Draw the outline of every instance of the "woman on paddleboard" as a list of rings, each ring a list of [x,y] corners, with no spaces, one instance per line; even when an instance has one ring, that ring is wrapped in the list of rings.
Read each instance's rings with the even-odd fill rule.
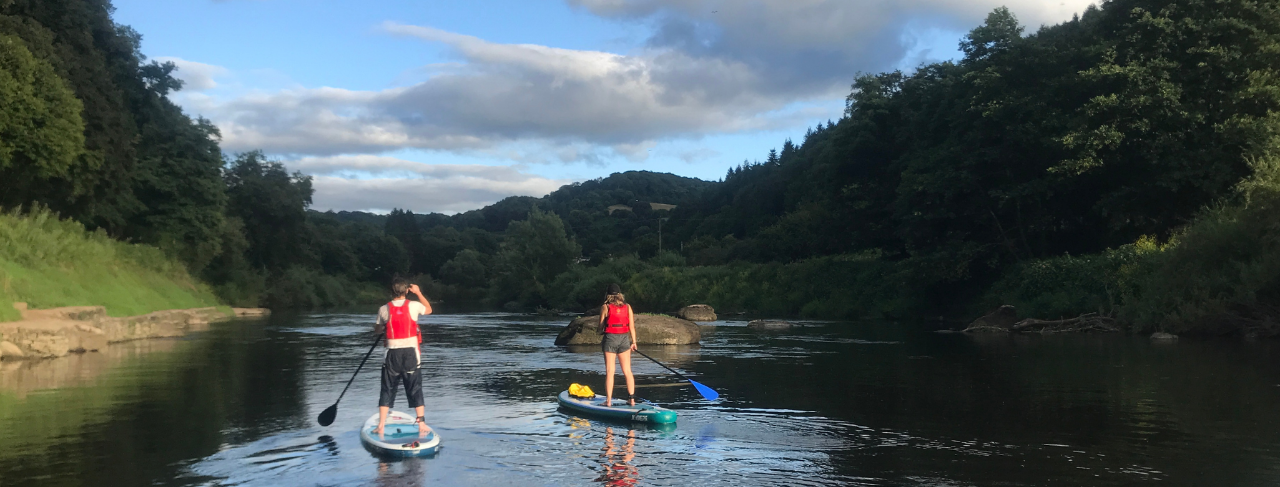
[[[605,406],[612,407],[612,394],[614,386],[615,366],[615,359],[620,363],[626,382],[630,406],[634,406],[635,383],[631,368],[631,351],[636,350],[636,336],[634,316],[631,306],[627,304],[618,284],[610,284],[607,289],[605,302],[601,309],[600,327],[603,331],[602,348],[606,364],[605,397]]]

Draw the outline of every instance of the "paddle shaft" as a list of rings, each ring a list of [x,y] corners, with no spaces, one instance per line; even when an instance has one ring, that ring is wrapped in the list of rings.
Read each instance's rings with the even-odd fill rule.
[[[350,386],[378,344],[382,341],[383,337],[380,333],[377,337],[364,357],[352,377],[344,388],[335,402],[335,406],[336,406]]]
[[[676,371],[647,355],[637,349],[635,352],[654,362],[682,379],[690,381],[692,380],[688,378]]]

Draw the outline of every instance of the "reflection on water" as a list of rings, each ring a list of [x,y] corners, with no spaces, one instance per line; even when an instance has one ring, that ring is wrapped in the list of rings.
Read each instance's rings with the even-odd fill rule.
[[[401,461],[381,461],[376,464],[377,473],[374,485],[381,487],[419,487],[424,485],[426,463],[421,458],[409,458]]]
[[[641,397],[680,411],[679,425],[661,429],[600,421],[558,409],[554,396],[573,381],[601,389],[604,369],[598,347],[564,349],[550,345],[563,321],[499,314],[437,315],[425,323],[424,384],[428,421],[442,437],[443,450],[436,458],[391,460],[375,457],[360,445],[357,429],[377,407],[378,367],[366,367],[341,403],[335,423],[326,429],[314,424],[316,414],[333,403],[369,343],[367,314],[278,315],[267,321],[231,321],[184,339],[134,342],[60,360],[0,363],[0,485],[685,485],[1127,485],[1154,480],[1166,485],[1273,486],[1280,479],[1280,367],[1274,343],[1184,341],[1167,347],[1124,336],[976,337],[914,333],[890,324],[816,323],[790,330],[757,332],[738,322],[718,322],[700,347],[647,347],[645,352],[719,390],[723,397],[713,404],[648,360],[633,360]]]
[[[606,427],[604,442],[603,461],[601,475],[594,480],[610,487],[628,487],[634,485],[640,478],[638,469],[630,463],[635,457],[634,449],[635,449],[636,434],[635,430],[628,430],[621,445],[615,444],[615,435],[612,427]]]

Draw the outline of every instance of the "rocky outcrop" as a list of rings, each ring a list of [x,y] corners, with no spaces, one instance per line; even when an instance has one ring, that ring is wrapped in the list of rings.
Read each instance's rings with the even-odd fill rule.
[[[798,324],[780,320],[755,320],[748,322],[747,327],[751,329],[762,330],[777,330],[788,329],[799,325]]]
[[[977,319],[966,328],[963,332],[1008,332],[1018,321],[1016,310],[1013,306],[1005,305]]]
[[[699,328],[694,322],[667,316],[635,314],[637,340],[638,344],[677,345],[697,344],[700,340],[701,334]],[[596,315],[577,317],[560,332],[555,341],[555,345],[580,345],[599,344],[603,337],[599,329],[600,315]]]
[[[102,306],[56,308],[40,310],[27,309],[26,303],[14,303],[23,316],[22,321],[0,323],[0,359],[60,357],[72,353],[102,350],[109,343],[151,338],[184,336],[188,332],[205,330],[211,322],[229,319],[228,315],[212,307],[181,310],[168,310],[128,317],[109,317]],[[267,313],[257,312],[261,316]]]
[[[697,322],[706,322],[717,321],[718,317],[711,306],[703,304],[694,304],[682,308],[675,313],[677,317],[685,320]]]
[[[0,359],[7,358],[20,358],[25,357],[25,353],[13,343],[6,341],[0,341]]]

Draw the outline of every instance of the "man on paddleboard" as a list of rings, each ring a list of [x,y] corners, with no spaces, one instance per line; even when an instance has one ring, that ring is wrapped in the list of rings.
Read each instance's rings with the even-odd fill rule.
[[[392,284],[393,300],[379,309],[375,330],[385,329],[387,353],[382,367],[379,406],[379,422],[374,432],[379,435],[383,433],[389,411],[393,405],[399,383],[403,382],[409,406],[415,409],[420,436],[430,431],[424,420],[425,411],[419,367],[421,363],[420,348],[421,338],[417,321],[419,316],[432,314],[431,305],[416,284],[409,284],[405,279],[395,278]],[[417,296],[417,301],[410,301],[405,298],[410,292]]]

